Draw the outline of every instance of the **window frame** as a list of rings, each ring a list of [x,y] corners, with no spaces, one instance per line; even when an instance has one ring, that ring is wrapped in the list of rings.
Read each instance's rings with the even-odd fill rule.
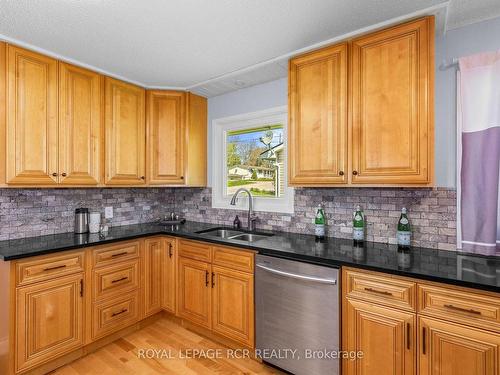
[[[294,189],[288,186],[288,136],[288,119],[287,106],[281,106],[264,110],[227,117],[212,120],[212,160],[213,164],[212,173],[212,207],[216,208],[238,210],[244,210],[248,208],[248,199],[246,194],[240,196],[235,206],[230,205],[231,196],[226,196],[225,193],[227,185],[227,163],[226,159],[227,151],[227,133],[230,131],[255,128],[267,123],[278,123],[283,124],[283,144],[285,149],[284,166],[284,186],[283,197],[266,197],[254,196],[254,211],[286,213],[294,213]]]

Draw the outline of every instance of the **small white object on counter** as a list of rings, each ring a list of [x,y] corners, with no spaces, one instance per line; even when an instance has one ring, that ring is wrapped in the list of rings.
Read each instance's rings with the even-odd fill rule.
[[[92,233],[97,233],[100,231],[101,221],[101,213],[99,212],[91,212],[89,216],[89,232]]]

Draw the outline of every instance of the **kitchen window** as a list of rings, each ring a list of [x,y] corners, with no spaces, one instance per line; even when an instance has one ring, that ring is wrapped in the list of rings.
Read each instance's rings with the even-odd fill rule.
[[[287,120],[286,106],[267,110],[220,119],[213,120],[213,129],[212,156],[213,160],[212,183],[212,206],[218,208],[243,209],[248,207],[246,195],[242,194],[236,206],[231,206],[229,202],[234,193],[241,187],[248,189],[253,194],[256,211],[286,212],[293,212],[293,189],[287,186],[287,152],[286,148]]]

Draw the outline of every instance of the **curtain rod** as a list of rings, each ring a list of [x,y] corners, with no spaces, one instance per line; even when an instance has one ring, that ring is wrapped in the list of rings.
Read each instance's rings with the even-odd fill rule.
[[[460,61],[456,58],[454,58],[450,61],[442,60],[442,61],[439,67],[440,70],[446,70],[452,67],[454,67],[458,68],[459,62]]]

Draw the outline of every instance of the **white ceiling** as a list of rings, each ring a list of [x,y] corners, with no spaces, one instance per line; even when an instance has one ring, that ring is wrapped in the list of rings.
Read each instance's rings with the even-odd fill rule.
[[[247,86],[286,76],[287,59],[294,54],[356,33],[424,14],[437,14],[440,27],[452,28],[500,15],[500,0],[492,0],[243,0],[0,0],[0,39],[14,42],[146,87],[189,89],[207,96],[212,96]]]

